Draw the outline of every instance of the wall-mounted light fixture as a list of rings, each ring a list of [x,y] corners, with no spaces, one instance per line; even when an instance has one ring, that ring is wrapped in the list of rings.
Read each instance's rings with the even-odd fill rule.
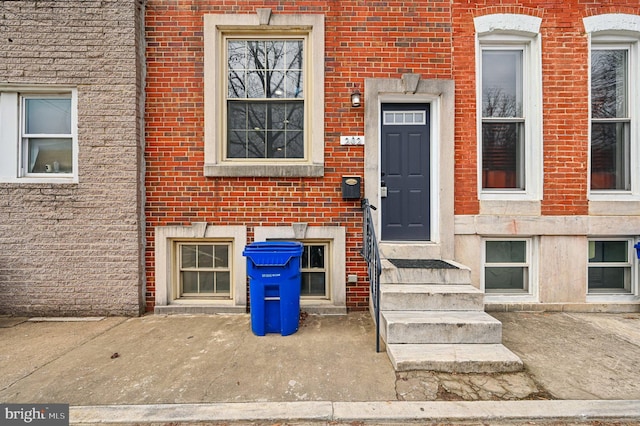
[[[352,107],[360,107],[361,105],[362,100],[362,96],[359,90],[357,89],[356,89],[352,92],[351,97],[351,103]]]

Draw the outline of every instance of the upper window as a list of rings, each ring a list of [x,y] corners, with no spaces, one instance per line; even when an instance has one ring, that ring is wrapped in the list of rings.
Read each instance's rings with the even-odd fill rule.
[[[640,103],[636,82],[640,76],[638,69],[638,45],[640,38],[640,16],[616,14],[607,14],[584,18],[585,28],[591,37],[590,96],[591,115],[590,152],[590,187],[592,196],[640,196],[640,176],[636,170],[639,164],[640,152],[638,141],[640,137],[637,113]]]
[[[0,147],[2,147],[2,155],[0,159],[0,178],[4,181],[43,181],[65,182],[73,181],[77,173],[76,103],[74,91],[57,93],[20,91],[2,91],[0,95]]]
[[[324,21],[322,15],[273,15],[264,23],[255,15],[206,15],[205,20],[205,176],[319,176],[323,175],[324,141],[324,84],[323,73],[314,71],[324,65]]]
[[[304,73],[303,61],[305,39],[235,39],[231,38],[226,40],[227,52],[227,93],[226,159],[260,159],[283,158],[304,159],[305,155],[304,130],[305,126]]]
[[[631,121],[629,107],[629,48],[624,46],[593,46],[591,54],[591,190],[620,190],[627,191],[631,189],[630,172],[631,159],[630,152],[630,125]]]
[[[541,147],[542,143],[541,98],[541,55],[539,47],[539,18],[521,15],[499,14],[479,17],[474,20],[479,44],[477,74],[478,96],[479,182],[481,199],[518,199],[537,200],[541,199],[542,177],[542,160]]]
[[[482,53],[482,184],[484,189],[525,189],[525,159],[524,140],[525,120],[523,112],[523,64],[524,46],[516,49],[512,47],[505,48],[483,47]]]

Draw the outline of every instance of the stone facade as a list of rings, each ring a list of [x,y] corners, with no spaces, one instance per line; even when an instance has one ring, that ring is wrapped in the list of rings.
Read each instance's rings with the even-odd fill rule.
[[[143,154],[143,106],[144,44],[143,27],[144,5],[138,0],[75,0],[71,1],[0,1],[0,90],[20,91],[26,88],[33,93],[53,87],[77,90],[77,177],[75,182],[61,183],[6,181],[0,183],[0,245],[3,254],[0,260],[0,314],[39,316],[138,315],[143,310],[144,284]]]

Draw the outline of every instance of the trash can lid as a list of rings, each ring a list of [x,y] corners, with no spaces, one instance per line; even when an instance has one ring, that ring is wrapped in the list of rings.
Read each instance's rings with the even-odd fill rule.
[[[250,260],[257,266],[285,266],[290,261],[292,257],[300,257],[303,251],[303,244],[298,242],[286,241],[268,241],[264,242],[255,242],[246,246],[242,254]]]
[[[244,250],[257,250],[261,251],[266,250],[275,250],[279,251],[289,249],[293,249],[297,250],[303,248],[303,244],[299,242],[293,241],[281,241],[264,241],[254,242],[246,246]]]

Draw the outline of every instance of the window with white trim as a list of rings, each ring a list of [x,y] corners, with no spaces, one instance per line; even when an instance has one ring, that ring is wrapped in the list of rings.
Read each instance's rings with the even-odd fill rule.
[[[257,15],[205,15],[205,176],[322,176],[324,160],[324,73],[315,71],[324,67],[324,17],[320,15],[272,15],[266,25],[258,21]]]
[[[71,182],[77,179],[77,102],[75,90],[44,90],[0,90],[0,147],[2,151],[0,158],[0,181],[58,182]]]
[[[478,129],[478,180],[481,199],[507,199],[540,200],[542,189],[542,148],[541,53],[539,37],[540,18],[521,15],[499,14],[479,17],[475,19],[478,40],[477,93]]]
[[[590,16],[583,19],[585,30],[590,40],[590,146],[589,178],[590,200],[640,199],[640,121],[638,117],[640,110],[640,95],[638,82],[640,78],[640,15],[622,14],[613,13]]]
[[[633,293],[633,275],[634,265],[633,261],[634,257],[633,240],[629,239],[600,239],[596,240],[589,240],[588,269],[588,294],[629,294]]]
[[[194,298],[231,297],[231,264],[230,260],[231,244],[226,242],[176,242],[176,252],[178,269],[177,286],[177,294],[179,298]]]
[[[531,257],[531,239],[485,239],[484,246],[483,287],[486,294],[531,295],[532,272]]]
[[[635,73],[631,66],[634,62],[634,45],[629,43],[596,43],[597,37],[591,47],[591,108],[590,187],[592,191],[624,191],[628,192],[632,190],[632,170],[637,164],[638,153],[635,111],[637,102],[632,99],[634,93],[631,88],[632,81],[631,76]]]

